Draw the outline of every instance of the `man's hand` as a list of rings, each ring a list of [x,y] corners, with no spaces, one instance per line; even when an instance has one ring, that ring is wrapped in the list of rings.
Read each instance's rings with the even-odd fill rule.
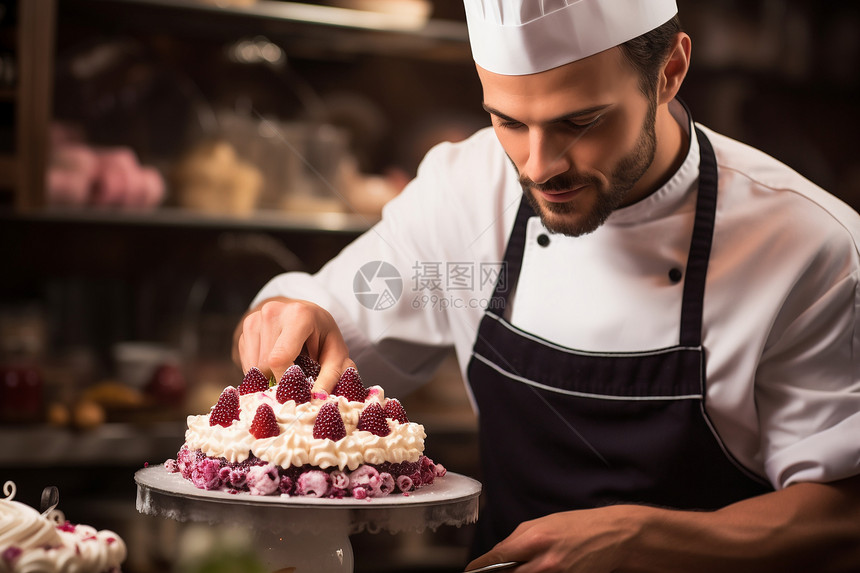
[[[523,562],[515,571],[516,573],[553,572],[587,572],[591,573],[617,571],[627,544],[637,536],[638,522],[630,515],[641,508],[634,506],[613,506],[595,510],[573,511],[554,514],[523,523],[507,538],[502,541],[491,550],[468,565],[466,571],[496,563],[512,561]]]
[[[799,483],[774,492],[743,500],[716,511],[683,511],[636,505],[621,505],[555,514],[524,523],[487,553],[469,564],[468,570],[498,562],[523,561],[514,573],[607,573],[617,571],[668,573],[724,573],[786,573],[790,572],[849,573],[860,571],[860,475],[839,481],[827,483]]]
[[[349,358],[349,352],[342,335],[333,317],[321,307],[309,302],[278,297],[265,300],[245,315],[237,327],[234,337],[233,360],[246,372],[254,365],[267,375],[271,375],[278,379],[304,349],[321,364],[321,370],[313,390],[331,392],[343,371],[354,364]]]

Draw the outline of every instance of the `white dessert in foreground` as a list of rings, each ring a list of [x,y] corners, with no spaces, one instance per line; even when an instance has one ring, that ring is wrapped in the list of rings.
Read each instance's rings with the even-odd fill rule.
[[[34,509],[13,499],[17,491],[14,482],[5,482],[3,490],[5,498],[0,500],[0,573],[76,573],[80,572],[95,573],[118,573],[127,553],[127,548],[121,537],[110,530],[98,530],[88,525],[75,525],[65,520],[60,511],[52,510],[45,515],[40,514]]]
[[[200,489],[221,489],[232,492],[246,491],[254,495],[312,495],[318,497],[379,497],[398,491],[405,493],[432,482],[446,470],[423,455],[425,434],[424,426],[409,421],[399,400],[386,397],[381,386],[365,388],[356,370],[352,368],[345,371],[332,394],[312,394],[311,389],[320,366],[306,356],[300,356],[276,385],[271,382],[256,368],[252,368],[237,389],[229,385],[207,415],[189,415],[185,441],[175,460],[167,460],[166,470],[180,473]]]

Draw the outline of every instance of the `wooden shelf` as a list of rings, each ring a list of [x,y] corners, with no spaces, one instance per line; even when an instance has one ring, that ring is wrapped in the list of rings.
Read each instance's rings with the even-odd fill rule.
[[[197,0],[66,0],[79,4],[140,6],[150,8],[162,8],[228,16],[250,17],[275,22],[279,21],[351,29],[405,33],[435,39],[468,42],[468,36],[465,23],[459,22],[429,19],[413,11],[403,11],[399,13],[392,13],[335,7],[299,2],[268,0],[260,0],[244,6],[234,6]]]
[[[208,214],[177,208],[166,207],[147,211],[137,211],[103,208],[46,208],[21,214],[0,211],[0,221],[9,220],[28,222],[157,227],[193,228],[231,231],[266,231],[283,232],[287,231],[344,234],[359,234],[369,229],[379,219],[358,214],[329,212],[302,213],[260,210],[246,217]]]
[[[115,423],[108,423],[89,431],[77,431],[43,425],[3,427],[0,433],[0,467],[22,468],[27,467],[90,466],[129,464],[127,465],[142,465],[146,462],[157,464],[169,457],[174,457],[183,441],[185,423],[181,422],[161,422],[143,426]]]
[[[11,102],[15,108],[15,155],[0,156],[0,185],[14,190],[16,208],[23,211],[42,205],[44,201],[44,176],[48,150],[48,125],[51,111],[55,15],[57,0],[18,0],[18,20],[14,35],[17,44],[16,51],[18,76],[16,88],[0,87],[0,101]]]
[[[413,14],[395,14],[317,5],[299,2],[260,0],[247,6],[233,6],[198,0],[64,0],[61,7],[64,14],[74,14],[78,17],[97,18],[114,28],[129,30],[149,30],[156,28],[168,33],[229,39],[261,34],[289,49],[290,54],[327,59],[342,57],[347,54],[369,54],[449,61],[472,61],[465,22],[420,17]]]

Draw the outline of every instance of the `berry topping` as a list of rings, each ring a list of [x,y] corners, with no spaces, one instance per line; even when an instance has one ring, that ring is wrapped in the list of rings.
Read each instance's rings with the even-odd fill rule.
[[[391,418],[401,423],[409,423],[405,410],[399,400],[395,398],[391,398],[386,401],[384,408],[384,413],[386,418]]]
[[[327,438],[336,441],[340,440],[346,436],[346,431],[338,406],[336,402],[326,402],[320,409],[314,424],[313,431],[313,437],[316,439],[323,439]]]
[[[289,400],[294,400],[297,405],[309,402],[311,399],[311,386],[303,370],[298,365],[291,365],[281,378],[276,391],[276,398],[279,403],[284,403]]]
[[[258,407],[250,428],[250,432],[255,438],[260,439],[277,436],[280,431],[273,409],[267,404],[263,404]]]
[[[299,354],[294,361],[302,370],[306,376],[316,380],[321,370],[321,365],[316,360],[305,354]]]
[[[256,367],[252,367],[245,376],[238,389],[240,395],[244,395],[269,389],[269,382],[267,377]]]
[[[61,531],[73,533],[76,531],[76,526],[67,520],[62,524],[57,525],[57,529],[61,530]]]
[[[344,397],[351,401],[363,402],[367,396],[367,391],[362,382],[357,370],[353,367],[349,367],[344,371],[339,380],[332,393],[335,395]]]
[[[391,431],[382,408],[378,403],[373,402],[363,410],[359,418],[357,425],[357,430],[364,430],[378,436],[387,436]]]
[[[216,404],[211,411],[209,422],[210,426],[219,425],[225,427],[229,427],[233,421],[239,419],[239,392],[234,386],[227,386],[222,392]]]
[[[0,558],[4,561],[10,566],[20,557],[23,551],[19,546],[11,545],[0,554]]]
[[[296,485],[296,494],[309,497],[324,497],[329,493],[330,487],[330,478],[327,472],[319,470],[311,470],[301,474]]]

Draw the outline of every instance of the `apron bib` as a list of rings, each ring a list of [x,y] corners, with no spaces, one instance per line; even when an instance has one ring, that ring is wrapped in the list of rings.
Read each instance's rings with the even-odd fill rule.
[[[701,151],[699,185],[694,228],[684,282],[679,345],[645,352],[584,352],[556,345],[513,326],[502,317],[503,308],[489,309],[482,319],[466,374],[479,409],[481,460],[486,502],[481,512],[473,553],[480,555],[511,533],[519,523],[556,512],[625,503],[657,505],[679,509],[711,510],[772,490],[772,486],[739,464],[724,447],[706,413],[705,350],[702,345],[702,310],[706,275],[713,233],[717,191],[717,168],[713,149],[704,133],[696,129]],[[522,261],[527,220],[535,214],[523,198],[505,254],[509,285],[516,285]],[[493,296],[505,299],[510,289],[498,282]]]

